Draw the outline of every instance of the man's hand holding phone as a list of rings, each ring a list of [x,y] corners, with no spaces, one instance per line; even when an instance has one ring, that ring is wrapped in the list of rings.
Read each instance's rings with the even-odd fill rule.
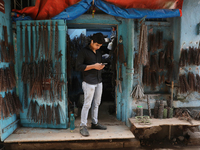
[[[101,70],[106,66],[102,63],[96,63],[95,65],[94,63],[94,68],[97,70]]]

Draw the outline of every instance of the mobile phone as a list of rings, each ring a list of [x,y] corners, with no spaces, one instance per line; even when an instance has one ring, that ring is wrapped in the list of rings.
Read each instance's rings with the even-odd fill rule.
[[[102,65],[107,65],[109,63],[102,63]]]

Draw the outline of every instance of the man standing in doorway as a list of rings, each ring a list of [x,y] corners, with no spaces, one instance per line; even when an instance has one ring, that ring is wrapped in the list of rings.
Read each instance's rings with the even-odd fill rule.
[[[82,71],[83,75],[82,90],[83,88],[84,96],[84,102],[81,113],[81,118],[80,131],[81,135],[85,136],[89,136],[89,133],[87,129],[87,123],[88,113],[91,106],[91,115],[92,119],[91,128],[94,129],[98,129],[105,130],[108,128],[98,123],[98,111],[101,100],[102,92],[102,79],[101,75],[102,69],[106,66],[101,63],[102,59],[102,56],[100,50],[99,50],[102,45],[105,41],[104,42],[104,37],[102,33],[97,33],[92,36],[90,44],[84,48],[80,51],[79,50],[78,56],[76,62],[76,68],[78,71]]]

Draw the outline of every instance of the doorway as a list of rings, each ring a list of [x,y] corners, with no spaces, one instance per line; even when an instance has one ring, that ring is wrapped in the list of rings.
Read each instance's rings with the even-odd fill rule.
[[[68,100],[69,114],[74,113],[76,117],[77,123],[80,123],[80,117],[82,106],[84,101],[84,97],[82,87],[82,73],[75,70],[75,66],[76,58],[80,50],[84,47],[90,43],[90,37],[94,34],[100,32],[104,35],[105,42],[100,48],[102,55],[102,62],[107,63],[102,71],[102,76],[103,90],[101,102],[99,109],[99,120],[104,123],[107,122],[108,124],[112,123],[120,123],[116,118],[116,95],[115,91],[116,81],[116,55],[115,51],[117,46],[117,27],[109,25],[99,26],[85,25],[87,26],[81,25],[77,25],[69,26],[68,24],[67,37],[67,59],[68,93]],[[90,123],[90,111],[88,117],[88,123]]]

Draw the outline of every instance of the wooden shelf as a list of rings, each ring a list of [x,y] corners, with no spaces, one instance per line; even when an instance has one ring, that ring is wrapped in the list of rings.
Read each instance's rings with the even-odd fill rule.
[[[151,123],[150,125],[142,125],[136,122],[136,119],[132,118],[129,118],[129,120],[133,126],[134,125],[137,128],[150,128],[156,126],[165,126],[163,125],[174,126],[182,125],[193,126],[198,126],[200,125],[200,121],[196,120],[192,120],[193,125],[192,123],[191,125],[188,121],[184,120],[181,120],[177,118],[161,119],[154,119],[156,118],[150,119]]]

